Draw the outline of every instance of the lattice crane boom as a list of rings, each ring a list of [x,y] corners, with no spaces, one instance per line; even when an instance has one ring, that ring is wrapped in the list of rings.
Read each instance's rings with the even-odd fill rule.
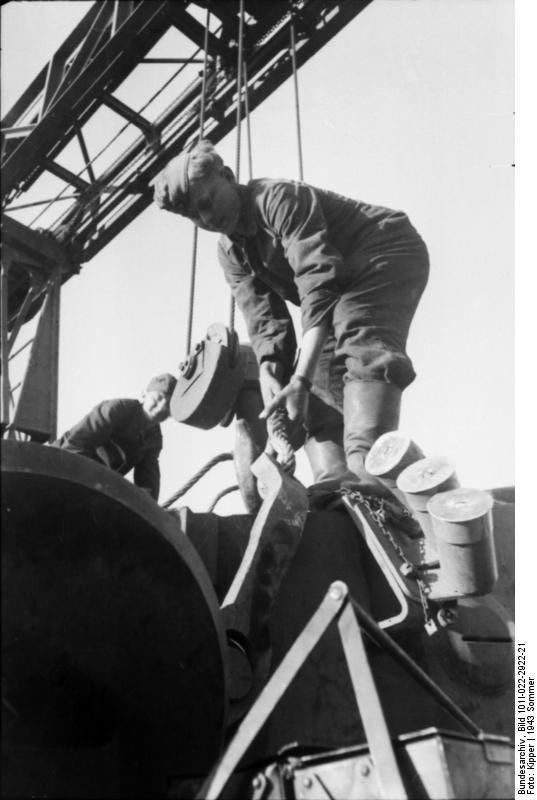
[[[193,4],[147,0],[132,2],[107,0],[94,6],[2,121],[5,134],[3,165],[3,203],[7,214],[46,170],[63,181],[77,197],[65,210],[65,202],[49,229],[57,234],[69,227],[68,241],[77,243],[76,256],[81,263],[92,257],[152,202],[148,182],[165,163],[187,145],[197,132],[201,79],[195,79],[160,116],[151,121],[120,100],[114,92],[171,26],[176,28],[199,48],[203,46],[203,27],[188,11]],[[251,111],[291,75],[288,22],[289,2],[260,3],[256,0],[247,0],[244,7],[250,24],[245,26],[245,58],[249,80],[249,104]],[[211,1],[208,8],[220,22],[218,34],[210,33],[211,89],[208,99],[205,132],[216,143],[235,126],[236,88],[235,66],[237,3]],[[65,147],[77,137],[86,151],[83,126],[103,105],[140,130],[140,136],[113,164],[99,174],[91,162],[83,175],[72,173],[55,160]],[[303,0],[297,4],[297,66],[302,65],[372,0]],[[180,54],[186,63],[195,59],[195,54]]]
[[[202,79],[198,64],[204,60],[205,28],[201,21],[209,10],[212,21],[207,38],[208,66],[204,134],[216,143],[235,127],[237,118],[237,48],[239,13],[239,0],[210,0],[194,3],[171,0],[107,0],[94,5],[2,120],[2,201],[6,250],[2,261],[4,301],[2,325],[3,401],[2,424],[14,424],[8,407],[13,404],[7,360],[21,326],[46,305],[44,300],[101,250],[152,202],[151,179],[173,157],[198,137]],[[296,67],[300,67],[369,4],[372,0],[244,0],[244,68],[249,80],[239,101],[252,111],[293,73],[289,34],[292,16],[296,35]],[[125,101],[124,84],[140,64],[175,63],[179,68],[140,109]],[[105,111],[121,129],[97,152],[88,130]],[[154,58],[151,53],[171,30],[181,35],[176,58]],[[73,145],[82,156],[82,167],[77,173],[65,155]],[[54,197],[35,196],[45,180],[61,187]],[[168,107],[148,109],[164,89],[173,92]],[[44,381],[57,382],[57,363]],[[101,158],[113,144],[115,160]],[[40,439],[46,436],[49,423],[38,426]],[[44,415],[48,421],[56,417],[53,407]],[[118,140],[127,129],[128,143]],[[53,242],[56,257],[49,258]],[[55,318],[49,325],[57,330]]]

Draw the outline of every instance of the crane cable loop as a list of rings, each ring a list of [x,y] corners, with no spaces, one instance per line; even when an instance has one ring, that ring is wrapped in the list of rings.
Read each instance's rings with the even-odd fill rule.
[[[267,432],[268,436],[266,452],[270,452],[271,449],[275,452],[278,458],[278,462],[283,470],[293,476],[296,466],[296,462],[294,449],[290,441],[290,429],[291,423],[285,406],[282,405],[275,408],[273,412],[267,417]]]
[[[233,453],[221,453],[211,459],[188,481],[176,492],[164,502],[160,504],[163,509],[167,509],[190,490],[195,484],[217,464],[229,460],[233,460]]]
[[[239,485],[232,485],[223,490],[218,493],[211,503],[207,510],[207,514],[213,512],[217,504],[221,499],[229,494],[239,490]]]

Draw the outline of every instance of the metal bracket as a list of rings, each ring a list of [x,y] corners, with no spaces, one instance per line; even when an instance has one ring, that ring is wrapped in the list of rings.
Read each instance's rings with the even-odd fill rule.
[[[332,584],[318,609],[290,649],[240,726],[233,740],[198,795],[199,800],[216,800],[251,743],[288,687],[302,665],[333,620],[338,619],[338,626],[356,698],[373,759],[377,765],[382,793],[381,797],[393,800],[406,800],[407,796],[398,767],[390,737],[363,642],[362,634],[351,605],[347,586],[338,580]]]
[[[419,595],[415,582],[403,576],[400,571],[397,555],[380,537],[365,510],[344,495],[343,500],[351,516],[362,534],[369,549],[384,575],[400,607],[399,612],[393,616],[379,622],[380,628],[390,628],[397,625],[413,626],[414,621],[419,627],[423,620]]]
[[[339,614],[346,599],[346,585],[339,583],[332,585],[318,609],[292,646],[239,727],[228,748],[203,786],[197,796],[198,800],[216,800],[251,743],[286,690],[300,668],[334,618]]]
[[[296,640],[240,725],[236,734],[197,796],[198,800],[217,800],[223,789],[253,740],[332,621],[336,619],[358,707],[372,758],[378,772],[381,798],[407,798],[380,701],[363,642],[363,632],[390,654],[426,691],[480,742],[484,740],[484,733],[382,629],[349,595],[347,585],[337,580],[330,587],[320,606]]]
[[[249,697],[255,696],[266,679],[270,665],[271,648],[269,633],[269,622],[271,610],[283,578],[293,558],[298,546],[308,511],[308,501],[306,489],[295,479],[286,474],[271,456],[263,452],[251,467],[253,473],[258,479],[259,490],[264,500],[251,529],[248,545],[234,579],[222,604],[221,611],[225,629],[242,638],[254,668],[253,690],[249,693]]]
[[[48,284],[46,298],[41,311],[16,408],[11,423],[13,429],[27,433],[37,440],[42,441],[52,440],[56,435],[57,413],[59,342],[60,292],[61,282],[60,267],[57,267],[55,276],[51,277]]]

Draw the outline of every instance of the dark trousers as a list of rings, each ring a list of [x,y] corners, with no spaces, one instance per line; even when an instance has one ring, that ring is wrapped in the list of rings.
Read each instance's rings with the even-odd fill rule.
[[[323,347],[315,374],[308,418],[308,435],[319,441],[333,441],[342,445],[343,433],[343,385],[349,380],[391,382],[403,390],[415,379],[415,371],[406,350],[406,343],[411,322],[428,279],[429,261],[426,245],[408,222],[396,234],[392,231],[389,237],[372,239],[367,246],[346,260],[348,275],[341,298],[333,310],[332,327]]]

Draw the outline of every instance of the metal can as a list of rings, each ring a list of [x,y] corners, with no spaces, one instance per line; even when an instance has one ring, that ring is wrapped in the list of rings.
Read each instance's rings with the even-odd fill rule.
[[[384,485],[392,491],[402,502],[406,503],[404,495],[397,488],[396,481],[399,475],[406,467],[419,460],[424,458],[424,454],[416,443],[406,433],[399,431],[391,431],[381,435],[374,443],[365,460],[365,467],[368,473],[380,479]]]
[[[487,492],[475,489],[459,488],[437,494],[428,502],[427,507],[433,526],[440,565],[440,579],[442,583],[443,591],[454,596],[471,596],[487,594],[491,591],[498,577],[498,571],[494,544],[492,515],[493,499]]]
[[[456,488],[459,484],[453,463],[444,457],[427,457],[414,462],[402,471],[396,481],[397,488],[404,493],[406,503],[418,520],[427,539],[434,545],[435,541],[435,534],[427,508],[428,501],[437,493]]]

